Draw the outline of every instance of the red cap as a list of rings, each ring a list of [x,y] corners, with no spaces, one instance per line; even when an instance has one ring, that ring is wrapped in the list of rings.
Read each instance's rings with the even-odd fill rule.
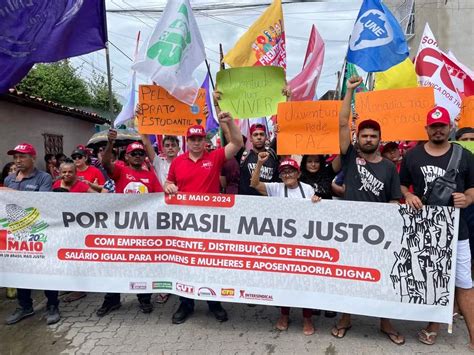
[[[296,169],[299,173],[300,169],[300,168],[298,164],[294,159],[288,158],[287,158],[280,163],[278,170],[280,172],[286,168],[289,167]]]
[[[251,136],[255,131],[259,130],[263,131],[266,135],[266,129],[265,125],[258,123],[254,124],[253,123],[249,130]]]
[[[380,132],[381,134],[381,129],[380,125],[377,121],[369,119],[366,120],[362,121],[361,121],[358,126],[357,132],[359,132],[363,129],[365,129],[370,128]]]
[[[448,111],[444,108],[439,106],[437,106],[428,112],[426,124],[429,126],[435,124],[442,124],[449,125],[451,122],[450,116]]]
[[[126,154],[128,154],[132,152],[133,151],[137,150],[141,150],[145,151],[144,147],[141,143],[137,142],[132,142],[134,143],[129,144],[126,149]]]
[[[20,143],[13,149],[8,151],[7,154],[9,155],[13,155],[17,153],[24,154],[28,154],[34,156],[36,156],[36,151],[34,147],[31,144],[27,143]]]
[[[186,136],[188,138],[197,136],[198,137],[205,137],[206,135],[204,127],[200,125],[195,125],[188,128]]]

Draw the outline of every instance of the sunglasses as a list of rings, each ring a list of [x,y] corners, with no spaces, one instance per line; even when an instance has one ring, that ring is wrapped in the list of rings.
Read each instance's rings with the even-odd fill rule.
[[[81,155],[73,155],[71,156],[72,160],[79,160],[83,158],[83,156]]]
[[[130,154],[129,152],[130,156],[135,157],[141,157],[145,156],[145,152],[140,150],[135,150],[137,151],[132,151]]]

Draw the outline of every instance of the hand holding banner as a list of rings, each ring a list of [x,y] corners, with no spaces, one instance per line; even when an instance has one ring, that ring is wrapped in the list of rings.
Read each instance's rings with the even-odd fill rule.
[[[278,106],[278,124],[279,128],[277,144],[277,152],[282,155],[293,154],[339,154],[338,117],[341,105],[341,101],[304,101],[302,102],[292,102],[280,103]]]
[[[217,73],[217,88],[222,94],[219,104],[222,111],[228,111],[236,118],[242,119],[273,115],[277,113],[277,109],[278,103],[286,101],[286,97],[283,95],[282,90],[285,86],[285,74],[283,69],[279,67],[245,67],[222,70]]]
[[[139,90],[139,97],[138,124],[139,132],[143,134],[160,134],[181,136],[186,134],[186,131],[189,126],[198,124],[205,126],[206,122],[206,118],[203,112],[205,104],[205,89],[200,89],[194,105],[190,106],[180,101],[167,92],[164,88],[156,85],[140,85]]]
[[[356,109],[361,121],[367,119],[372,119],[376,121],[380,124],[382,132],[382,140],[387,141],[412,140],[426,140],[426,133],[424,128],[426,123],[426,114],[434,105],[434,92],[432,87],[421,87],[406,89],[386,90],[358,93],[355,95]]]

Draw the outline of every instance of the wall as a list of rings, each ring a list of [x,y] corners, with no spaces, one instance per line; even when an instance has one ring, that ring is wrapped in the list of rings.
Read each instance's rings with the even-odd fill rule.
[[[26,142],[33,144],[37,151],[37,167],[41,169],[45,169],[44,158],[45,155],[43,133],[62,135],[64,153],[69,156],[74,148],[79,144],[86,144],[88,140],[95,132],[94,123],[85,121],[72,117],[48,112],[4,101],[0,101],[0,125],[1,129],[0,142],[0,170],[7,163],[11,161],[11,157],[7,155],[7,151],[11,149],[19,143]]]

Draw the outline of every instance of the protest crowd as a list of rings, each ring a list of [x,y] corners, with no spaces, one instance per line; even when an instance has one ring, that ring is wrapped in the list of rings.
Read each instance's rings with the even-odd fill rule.
[[[46,172],[36,168],[41,159],[33,145],[16,136],[17,144],[1,154],[9,156],[12,160],[1,169],[0,190],[11,193],[16,191],[102,194],[195,193],[226,194],[311,200],[315,204],[334,199],[375,203],[406,204],[407,208],[420,211],[425,205],[452,206],[461,210],[455,264],[455,305],[453,317],[464,320],[470,337],[468,348],[474,352],[474,292],[472,287],[474,271],[474,155],[456,142],[474,141],[474,127],[458,128],[451,111],[439,103],[424,110],[424,140],[386,140],[383,124],[372,117],[355,113],[353,102],[364,79],[357,75],[344,75],[345,91],[337,116],[338,154],[280,154],[278,148],[283,140],[278,116],[250,123],[245,135],[237,124],[235,115],[220,104],[226,95],[219,85],[211,93],[212,99],[203,108],[206,114],[214,110],[221,135],[217,143],[211,139],[205,126],[197,124],[187,126],[185,136],[162,135],[160,140],[151,140],[149,135],[141,133],[141,140],[122,146],[117,141],[117,131],[111,128],[103,145],[87,147],[84,142],[73,142],[77,147],[71,152],[44,156]],[[335,318],[334,328],[320,331],[329,331],[335,338],[343,339],[352,326],[350,314],[339,314],[333,311],[302,308],[303,333],[308,336],[314,335],[313,315]],[[60,321],[60,302],[74,302],[87,296],[86,291],[46,290],[47,306],[47,325]],[[35,314],[30,289],[8,289],[7,294],[18,299],[18,306],[5,321],[7,325],[13,325]],[[194,313],[195,299],[180,297],[179,306],[171,316],[172,324],[183,324]],[[120,293],[106,293],[102,304],[97,306],[96,317],[106,317],[122,306]],[[405,335],[393,326],[389,319],[380,318],[380,331],[397,346],[405,344]],[[436,343],[441,324],[432,322],[421,327],[417,336],[419,341],[430,346]],[[291,325],[290,317],[297,317],[298,310],[291,311],[290,307],[279,307],[275,312],[275,328],[284,332]],[[218,322],[232,321],[221,302],[207,301],[209,309]],[[138,308],[144,313],[151,313],[154,307],[151,293],[137,293]],[[297,102],[298,89],[287,83],[279,89],[286,103]],[[422,273],[428,272],[439,255],[428,255]],[[415,276],[406,293],[416,297],[417,281]],[[174,295],[162,293],[157,295],[157,303],[164,303]],[[413,238],[413,247],[421,242]],[[133,110],[140,115],[139,105]]]

